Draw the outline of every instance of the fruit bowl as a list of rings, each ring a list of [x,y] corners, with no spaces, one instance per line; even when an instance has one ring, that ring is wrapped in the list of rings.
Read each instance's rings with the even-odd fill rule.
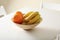
[[[14,22],[20,27],[26,30],[30,30],[37,26],[42,20],[41,16],[40,16],[39,12],[36,11],[36,12],[31,11],[26,14],[24,14],[21,12],[17,11],[13,18],[13,22]]]

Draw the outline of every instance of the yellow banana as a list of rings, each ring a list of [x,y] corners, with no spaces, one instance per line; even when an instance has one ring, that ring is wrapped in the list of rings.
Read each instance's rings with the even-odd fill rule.
[[[41,16],[35,23],[38,23],[42,21],[42,20]]]
[[[35,23],[39,23],[40,21],[40,20],[39,18],[36,22],[35,20]]]
[[[32,24],[35,23],[39,18],[40,20],[40,15],[37,15],[29,21],[28,24]]]
[[[28,12],[28,13],[24,15],[24,18],[28,17],[32,12],[33,14],[33,11],[32,11]]]
[[[27,22],[40,13],[38,12],[33,12],[35,13],[31,13],[27,18],[26,16],[25,21],[27,21]]]

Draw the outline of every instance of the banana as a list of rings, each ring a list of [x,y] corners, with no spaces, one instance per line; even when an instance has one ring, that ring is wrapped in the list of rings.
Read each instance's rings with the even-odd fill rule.
[[[26,16],[25,21],[27,21],[27,22],[40,13],[38,12],[33,12],[35,13],[31,13],[27,18]]]
[[[39,19],[34,23],[39,23],[40,21],[40,19]]]
[[[33,14],[33,11],[32,11],[28,12],[28,13],[24,15],[24,18],[28,17],[32,12]]]
[[[38,23],[42,21],[42,20],[41,16],[35,23]]]
[[[29,21],[28,24],[32,24],[35,23],[39,18],[40,20],[40,15],[37,15]]]

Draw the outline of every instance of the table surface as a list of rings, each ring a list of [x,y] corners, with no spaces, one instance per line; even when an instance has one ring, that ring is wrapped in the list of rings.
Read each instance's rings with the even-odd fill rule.
[[[34,29],[30,31],[26,31],[21,28],[14,23],[12,22],[11,18],[13,17],[14,13],[12,13],[2,18],[0,18],[0,40],[53,40],[56,35],[60,32],[60,12],[58,11],[51,10],[45,9],[41,11],[41,16],[43,19],[43,21]]]

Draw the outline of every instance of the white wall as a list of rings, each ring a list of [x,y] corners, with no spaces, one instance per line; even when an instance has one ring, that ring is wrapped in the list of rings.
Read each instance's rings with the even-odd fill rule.
[[[7,2],[9,3],[5,5],[5,7],[8,13],[12,12],[21,8],[27,7],[40,9],[40,6],[41,0],[10,0]]]
[[[43,0],[44,2],[53,3],[59,3],[60,5],[60,0]]]
[[[0,5],[6,5],[7,4],[9,0],[0,0]]]
[[[12,12],[21,8],[28,7],[40,9],[41,4],[40,6],[41,0],[0,0],[0,5],[3,4],[5,8],[8,13]],[[43,2],[47,2],[50,3],[48,2],[53,3],[60,3],[60,0],[43,0]]]

